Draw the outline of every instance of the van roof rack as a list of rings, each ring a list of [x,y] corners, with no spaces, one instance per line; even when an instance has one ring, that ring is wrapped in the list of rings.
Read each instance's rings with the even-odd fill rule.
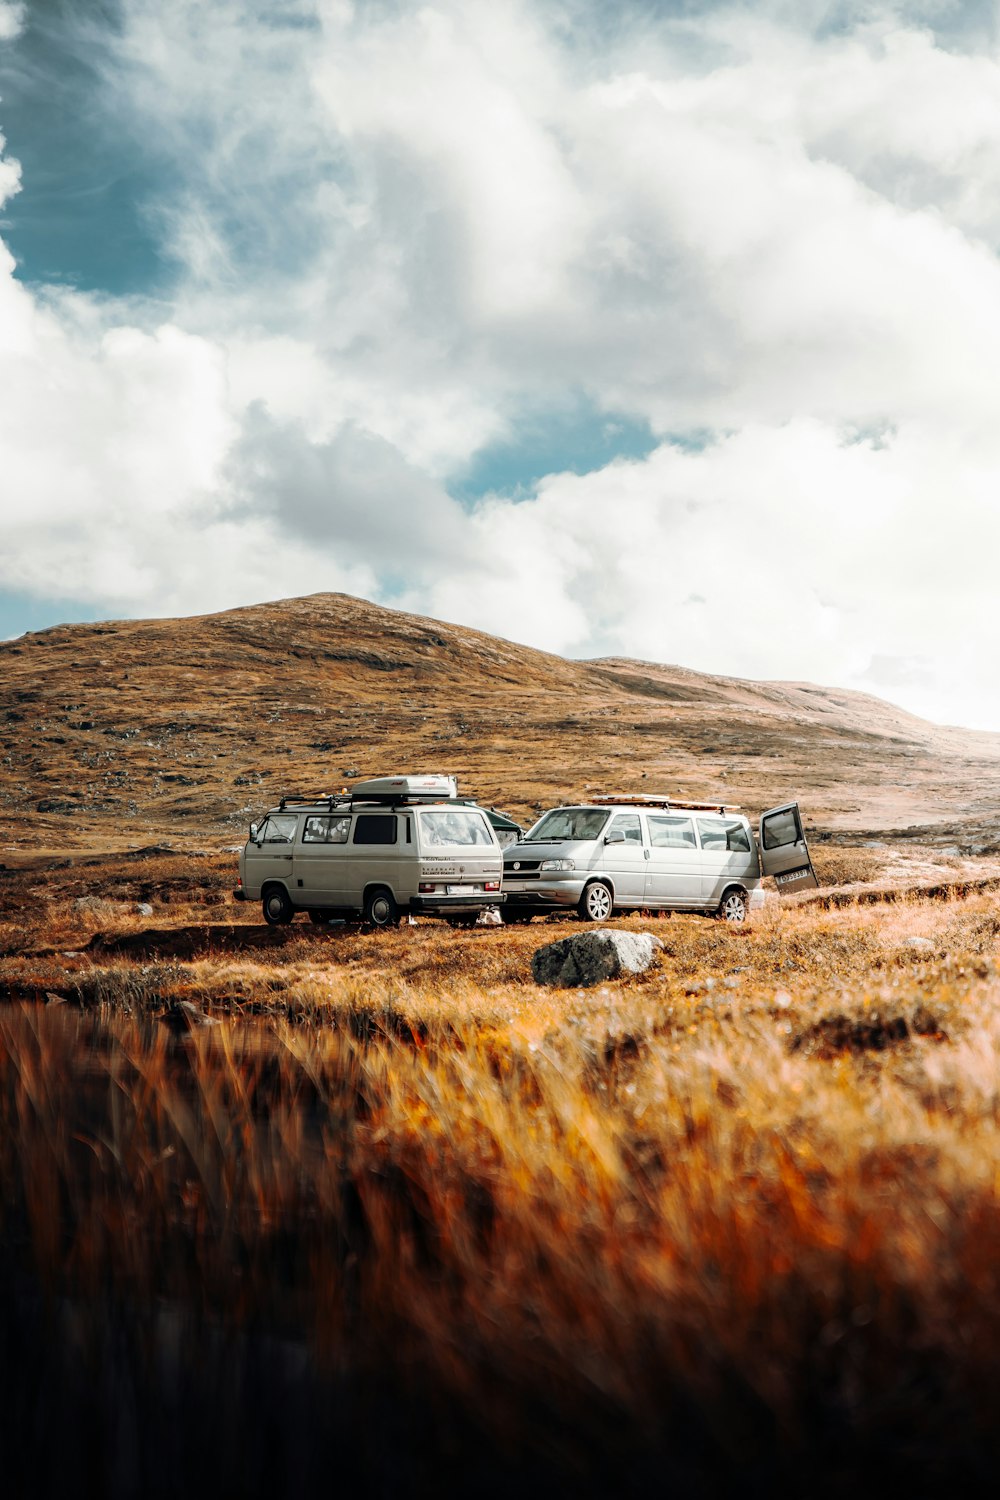
[[[356,784],[353,788],[343,787],[340,792],[318,794],[308,797],[290,794],[281,799],[280,808],[327,805],[331,811],[338,807],[350,807],[356,804],[400,806],[424,802],[454,801],[457,797],[457,784],[454,777],[442,775],[416,775],[373,778]]]
[[[329,794],[325,793],[308,796],[302,796],[295,794],[286,795],[280,799],[279,810],[283,811],[290,808],[327,806],[331,812],[337,807],[349,806],[351,802],[350,794],[336,793]]]
[[[663,795],[607,793],[609,794],[596,794],[590,798],[592,803],[601,805],[644,806],[651,806],[688,811],[701,811],[723,813],[740,811],[739,806],[716,802],[679,800]]]

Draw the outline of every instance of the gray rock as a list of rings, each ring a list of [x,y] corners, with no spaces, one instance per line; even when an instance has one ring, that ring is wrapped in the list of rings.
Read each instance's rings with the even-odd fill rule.
[[[903,945],[921,952],[930,952],[935,950],[936,946],[933,940],[923,936],[909,936],[903,940]]]
[[[147,902],[139,902],[137,905],[137,910],[140,915],[148,916],[153,914],[153,908],[151,904]]]
[[[564,987],[588,987],[625,974],[643,973],[654,963],[657,951],[663,947],[661,940],[649,933],[620,932],[607,929],[595,929],[557,941],[536,950],[532,958],[532,973],[536,983]]]

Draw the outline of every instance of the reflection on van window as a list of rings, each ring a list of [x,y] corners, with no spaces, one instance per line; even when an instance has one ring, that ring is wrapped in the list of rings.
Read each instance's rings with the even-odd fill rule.
[[[540,820],[525,836],[525,842],[554,841],[587,841],[595,839],[601,832],[609,816],[606,811],[586,808],[560,808],[545,814]]]
[[[763,840],[765,849],[774,849],[796,843],[800,836],[797,816],[795,810],[791,809],[764,819]]]
[[[262,824],[258,834],[258,841],[264,843],[291,843],[294,839],[298,819],[293,815],[268,815]]]
[[[493,841],[483,815],[473,811],[441,811],[434,810],[419,812],[424,844],[429,847],[491,845]]]
[[[396,828],[397,820],[395,815],[373,814],[359,814],[356,820],[353,840],[353,844],[382,845],[390,845],[396,843]]]
[[[745,826],[737,820],[709,819],[698,818],[698,825],[702,849],[750,853],[749,837]]]
[[[308,816],[305,821],[303,836],[303,843],[329,843],[342,844],[347,842],[349,834],[351,820],[349,816],[332,817],[328,816]]]
[[[647,815],[651,847],[696,848],[696,842],[692,820],[686,817],[663,815]]]
[[[626,841],[642,844],[643,840],[640,822],[638,814],[619,814],[613,819],[608,831],[616,830],[623,833]]]

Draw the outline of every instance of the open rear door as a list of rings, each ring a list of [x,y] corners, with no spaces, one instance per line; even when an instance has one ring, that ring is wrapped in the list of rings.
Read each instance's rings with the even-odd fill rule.
[[[759,832],[760,863],[763,874],[773,876],[780,892],[785,893],[819,886],[811,862],[803,831],[799,809],[797,803],[789,803],[767,811],[760,817]]]

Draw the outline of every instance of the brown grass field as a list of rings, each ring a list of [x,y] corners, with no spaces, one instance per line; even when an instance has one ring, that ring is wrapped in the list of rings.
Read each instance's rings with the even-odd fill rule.
[[[1000,1457],[1000,1173],[1000,834],[994,809],[1000,738],[935,728],[870,699],[791,684],[748,684],[635,662],[574,663],[333,595],[201,619],[68,627],[0,645],[0,1270],[0,1453],[6,1494],[121,1497],[351,1495],[812,1496],[993,1494]],[[457,770],[465,789],[522,817],[595,786],[725,797],[757,810],[797,795],[807,815],[822,891],[769,904],[742,930],[692,916],[625,918],[665,943],[648,975],[587,990],[545,991],[530,979],[534,948],[578,929],[571,921],[460,931],[426,920],[391,932],[268,926],[230,897],[245,822],[284,792],[326,787],[352,771]]]
[[[1000,1022],[997,1017],[1000,899],[992,889],[868,902],[843,858],[841,899],[772,901],[744,931],[696,917],[626,919],[666,944],[651,975],[586,991],[544,991],[529,979],[533,948],[576,929],[569,921],[459,932],[427,920],[392,933],[266,927],[227,901],[231,860],[148,856],[6,874],[0,886],[0,1158],[6,1298],[0,1322],[0,1425],[13,1492],[48,1494],[73,1486],[104,1495],[283,1494],[360,1485],[370,1494],[777,1494],[842,1495],[905,1480],[912,1494],[986,1491],[1000,1456],[994,1394],[1000,1369],[997,1232],[1000,1227]]]

